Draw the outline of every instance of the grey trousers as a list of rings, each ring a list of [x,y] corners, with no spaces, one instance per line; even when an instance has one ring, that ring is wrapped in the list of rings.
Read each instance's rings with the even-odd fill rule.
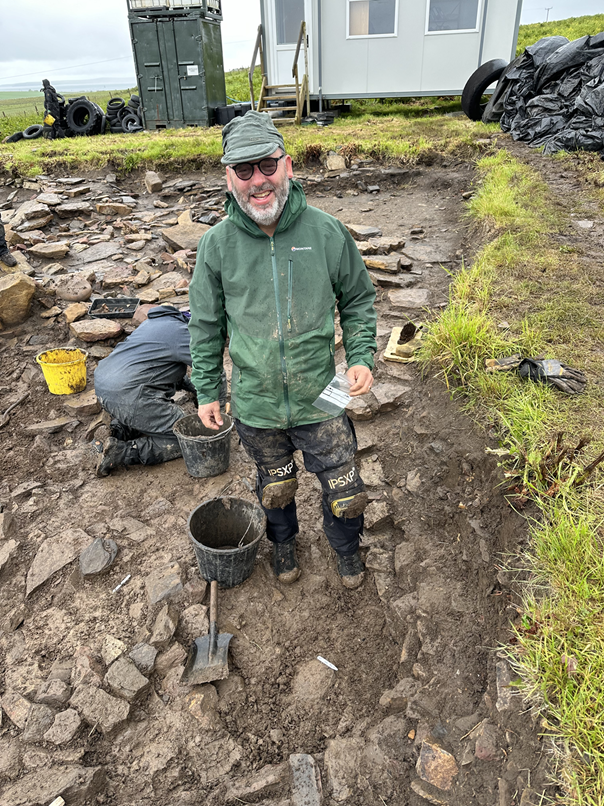
[[[131,447],[138,451],[138,457],[141,464],[157,464],[181,457],[181,453],[178,441],[172,430],[175,422],[185,416],[185,412],[168,398],[151,391],[145,391],[134,400],[117,396],[99,395],[98,399],[105,410],[122,426],[121,433],[115,434],[120,440],[134,443]]]

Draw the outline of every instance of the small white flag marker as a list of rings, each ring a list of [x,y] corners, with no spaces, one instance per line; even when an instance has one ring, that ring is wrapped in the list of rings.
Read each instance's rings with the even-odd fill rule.
[[[338,671],[338,667],[337,667],[333,664],[321,656],[320,655],[316,657],[319,661],[331,669],[335,671]]]

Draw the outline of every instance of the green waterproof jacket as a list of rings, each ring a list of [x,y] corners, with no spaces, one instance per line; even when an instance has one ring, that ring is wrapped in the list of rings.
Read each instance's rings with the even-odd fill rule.
[[[227,336],[233,366],[231,395],[233,415],[247,425],[262,428],[287,428],[321,421],[331,417],[312,405],[335,373],[334,311],[338,304],[348,366],[363,365],[372,369],[376,330],[375,291],[353,238],[336,218],[308,205],[300,183],[291,181],[289,197],[273,237],[268,236],[242,211],[230,193],[225,206],[229,217],[208,231],[200,241],[194,275],[190,286],[192,377],[200,405],[217,401],[221,380],[222,358]]]

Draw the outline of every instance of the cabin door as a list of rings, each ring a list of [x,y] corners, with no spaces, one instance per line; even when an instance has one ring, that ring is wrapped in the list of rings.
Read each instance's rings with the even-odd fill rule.
[[[271,66],[270,75],[270,83],[276,85],[292,84],[294,80],[292,76],[293,61],[299,35],[301,22],[306,19],[307,32],[310,28],[311,0],[274,0],[269,5],[272,19],[267,21],[272,28],[270,40],[275,43],[270,55]],[[303,47],[301,47],[298,63],[298,71],[301,80],[304,73],[304,54]]]

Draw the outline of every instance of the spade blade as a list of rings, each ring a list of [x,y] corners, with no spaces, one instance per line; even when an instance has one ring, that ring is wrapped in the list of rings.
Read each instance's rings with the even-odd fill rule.
[[[196,638],[191,647],[182,677],[182,681],[192,685],[198,685],[226,678],[229,674],[228,663],[228,648],[232,635],[227,633],[220,633],[216,638],[215,652],[211,653],[211,635]]]

